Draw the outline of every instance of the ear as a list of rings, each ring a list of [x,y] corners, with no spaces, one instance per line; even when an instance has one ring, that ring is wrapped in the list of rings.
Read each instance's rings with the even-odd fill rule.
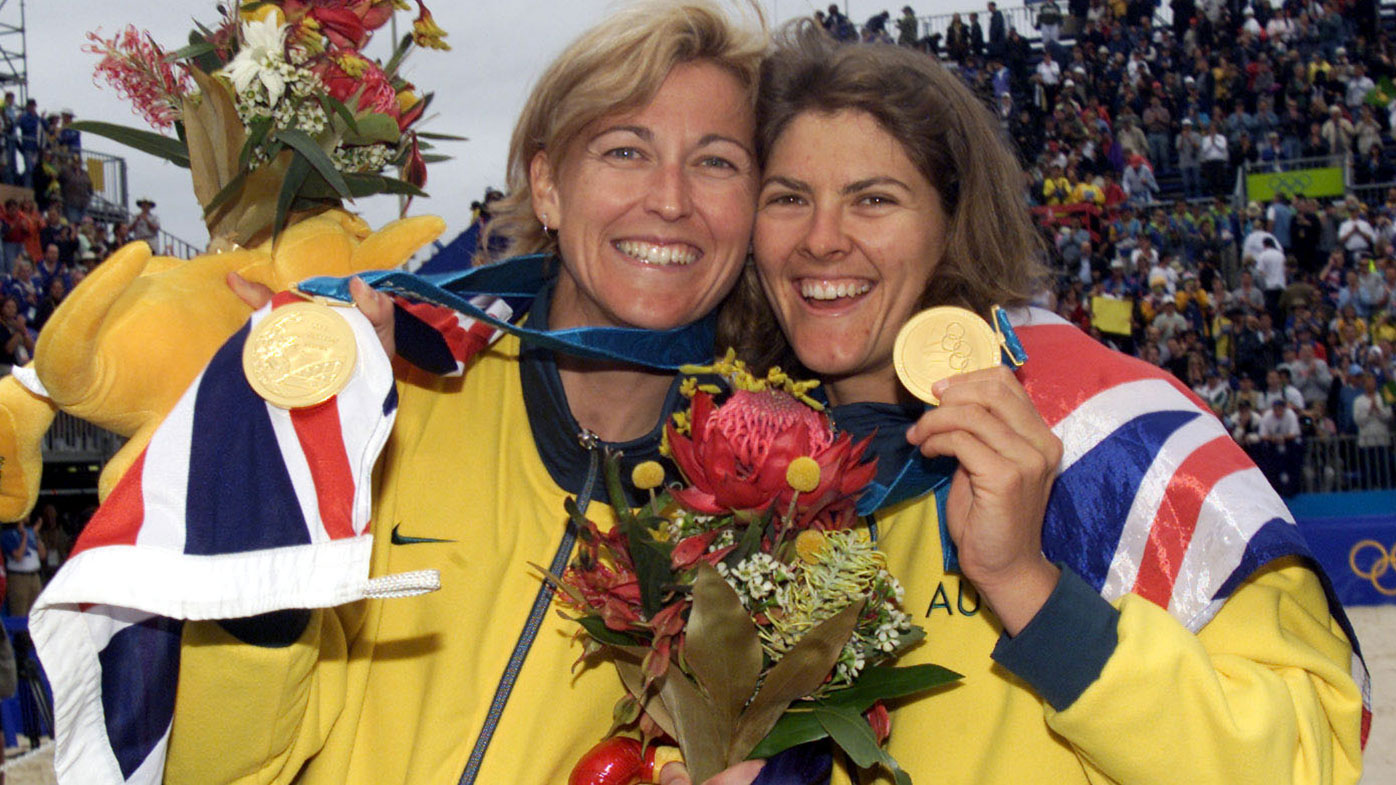
[[[546,225],[553,230],[562,224],[563,216],[553,165],[546,151],[541,150],[534,155],[530,163],[529,174],[532,197],[532,206],[536,216],[543,222],[543,217],[547,216]]]

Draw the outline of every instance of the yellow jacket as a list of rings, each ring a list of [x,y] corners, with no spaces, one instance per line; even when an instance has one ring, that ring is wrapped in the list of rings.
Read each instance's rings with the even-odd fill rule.
[[[1117,603],[1116,643],[1096,678],[1067,706],[1056,710],[1039,696],[1039,688],[1060,691],[1061,685],[1033,685],[994,660],[1002,626],[965,580],[944,573],[934,501],[926,498],[904,502],[878,515],[879,543],[906,592],[903,606],[927,632],[925,643],[903,656],[900,665],[934,662],[965,675],[959,684],[894,706],[889,750],[916,782],[1165,785],[1204,785],[1356,783],[1360,775],[1361,696],[1351,676],[1351,646],[1329,613],[1326,598],[1316,574],[1295,562],[1279,562],[1262,569],[1234,593],[1211,622],[1195,636],[1163,609],[1131,593]],[[1029,641],[1044,666],[1080,658],[1089,633],[1082,629],[1066,639]],[[840,768],[833,783],[891,783],[885,771],[854,777]],[[1014,642],[1031,637],[1041,615]]]
[[[549,565],[560,547],[566,522],[563,502],[569,495],[552,479],[535,445],[520,383],[518,339],[508,335],[470,365],[464,378],[444,379],[413,371],[399,386],[400,410],[376,477],[373,576],[433,568],[442,571],[442,589],[414,598],[366,601],[314,613],[298,641],[282,649],[241,644],[215,623],[187,624],[166,775],[167,783],[305,783],[309,785],[456,785],[486,719],[492,699],[542,583],[532,564]],[[623,688],[610,664],[573,668],[583,650],[571,639],[576,627],[548,608],[475,781],[479,783],[562,783],[579,756],[603,737]],[[587,514],[605,528],[613,522],[603,492]],[[393,544],[395,528],[400,538],[445,540]]]

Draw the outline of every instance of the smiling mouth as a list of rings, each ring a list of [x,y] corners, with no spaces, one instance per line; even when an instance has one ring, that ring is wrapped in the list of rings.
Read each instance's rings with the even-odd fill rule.
[[[828,302],[859,297],[871,290],[872,284],[866,280],[856,279],[835,280],[823,279],[802,279],[798,284],[801,296],[807,300]]]
[[[686,266],[695,262],[703,255],[698,248],[684,243],[662,244],[631,240],[621,240],[613,243],[614,247],[623,254],[642,263],[657,266]]]

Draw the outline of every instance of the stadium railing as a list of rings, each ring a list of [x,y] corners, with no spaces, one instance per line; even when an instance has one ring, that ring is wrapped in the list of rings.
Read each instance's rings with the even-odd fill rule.
[[[1359,446],[1355,434],[1309,438],[1306,444],[1303,474],[1303,489],[1307,492],[1330,492],[1396,489],[1396,451],[1391,447],[1364,448]]]

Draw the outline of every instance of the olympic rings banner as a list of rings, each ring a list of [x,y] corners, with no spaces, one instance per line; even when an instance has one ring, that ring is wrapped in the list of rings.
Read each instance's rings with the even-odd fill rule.
[[[1316,494],[1297,497],[1290,502],[1301,531],[1315,556],[1332,582],[1339,600],[1346,606],[1359,605],[1396,604],[1396,492],[1358,492],[1339,494]]]
[[[1291,196],[1302,195],[1315,198],[1341,196],[1345,193],[1343,170],[1339,167],[1300,169],[1277,172],[1246,175],[1247,200],[1263,202],[1271,200],[1277,192]]]

